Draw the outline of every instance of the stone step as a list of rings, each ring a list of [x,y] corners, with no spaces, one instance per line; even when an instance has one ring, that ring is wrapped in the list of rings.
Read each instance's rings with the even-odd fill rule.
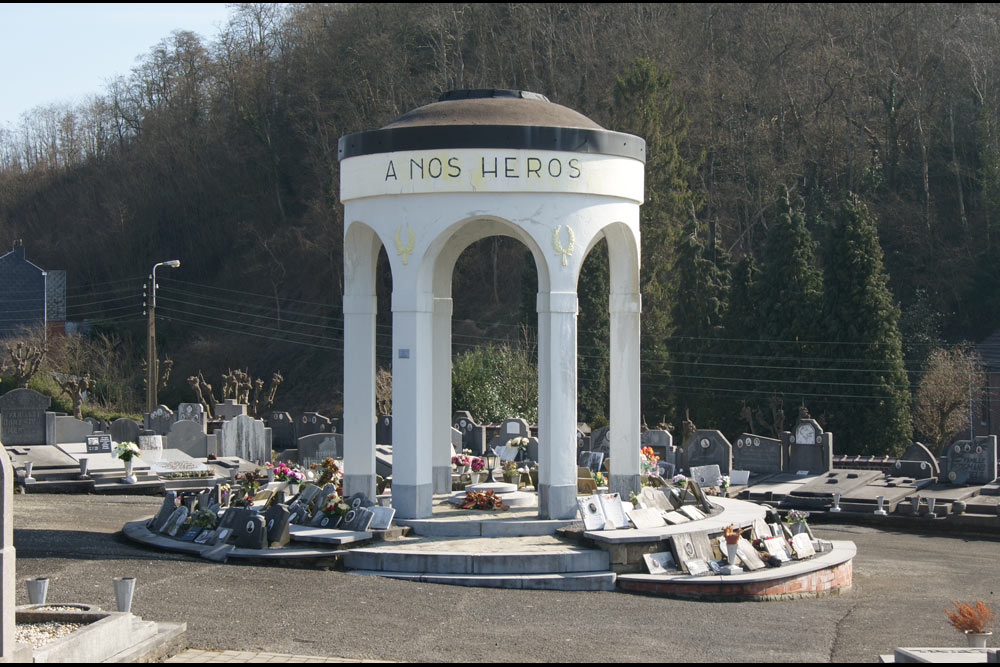
[[[519,537],[549,535],[554,535],[558,529],[574,523],[577,520],[501,519],[478,519],[456,520],[428,519],[396,519],[397,524],[411,527],[414,534],[431,537]]]
[[[579,591],[615,591],[616,574],[611,572],[560,573],[521,575],[457,574],[405,573],[363,570],[353,570],[351,574],[372,575],[417,582],[465,586],[533,590]]]
[[[610,553],[600,550],[533,551],[518,553],[457,553],[453,551],[431,551],[416,549],[392,548],[360,548],[351,550],[345,554],[343,563],[346,569],[384,572],[462,575],[517,575],[558,574],[576,572],[604,572],[610,569]]]
[[[135,484],[126,484],[119,481],[111,482],[99,482],[95,481],[92,492],[96,494],[151,495],[163,494],[165,492],[163,482],[154,477],[147,479],[139,478]]]
[[[94,484],[93,480],[65,480],[61,479],[47,480],[46,479],[40,480],[36,478],[35,482],[28,483],[24,485],[25,493],[88,493],[92,491]]]

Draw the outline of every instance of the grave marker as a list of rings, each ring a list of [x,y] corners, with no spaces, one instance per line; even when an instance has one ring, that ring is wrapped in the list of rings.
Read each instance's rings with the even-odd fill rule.
[[[732,446],[719,430],[698,429],[685,441],[681,451],[679,451],[681,468],[688,471],[695,467],[715,465],[719,467],[721,474],[728,474],[732,467]]]
[[[965,483],[979,485],[991,484],[997,477],[997,435],[977,436],[974,441],[964,440],[958,441],[949,446],[945,452],[946,464],[945,478],[954,484]]]
[[[744,433],[737,438],[733,452],[733,467],[740,470],[745,470],[758,474],[774,474],[782,472],[784,464],[782,441],[761,436]]]
[[[176,415],[176,421],[185,420],[194,421],[201,425],[203,432],[205,428],[207,417],[203,406],[198,403],[179,403]]]
[[[334,432],[331,419],[316,412],[305,412],[300,418],[297,425],[297,437],[301,437],[318,433],[330,433]]]
[[[113,441],[118,443],[131,442],[138,444],[139,437],[141,433],[140,427],[134,420],[126,418],[120,418],[111,423],[110,431]]]
[[[51,444],[47,441],[46,412],[51,403],[50,398],[30,389],[22,388],[9,391],[0,397],[0,440],[5,446],[26,445],[40,445]]]
[[[112,435],[97,435],[95,436],[86,436],[86,451],[88,454],[99,453],[112,453]]]
[[[292,448],[296,446],[295,425],[289,412],[271,411],[264,419],[266,426],[272,429],[272,444],[275,450],[282,450]]]
[[[194,458],[205,458],[208,454],[208,438],[202,425],[196,421],[190,420],[178,420],[171,427],[167,435],[167,446],[171,449],[178,450]]]
[[[782,445],[786,448],[788,460],[788,470],[798,472],[805,471],[810,475],[821,475],[833,469],[833,438],[832,433],[825,432],[816,421],[810,418],[799,418],[792,432],[782,432]]]
[[[157,435],[165,435],[176,420],[174,413],[166,405],[158,405],[154,410],[144,415],[144,426],[146,430],[150,430]]]
[[[229,457],[236,456],[259,464],[270,459],[270,451],[267,446],[266,428],[263,422],[244,415],[237,415],[224,423],[218,437],[218,445],[219,455]]]

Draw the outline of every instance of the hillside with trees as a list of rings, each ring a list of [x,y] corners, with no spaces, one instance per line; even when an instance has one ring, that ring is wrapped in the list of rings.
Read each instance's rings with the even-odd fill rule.
[[[159,349],[177,362],[164,402],[192,399],[183,378],[241,367],[264,378],[279,369],[285,378],[275,406],[336,411],[341,399],[342,208],[338,201],[337,139],[350,132],[375,128],[453,88],[512,88],[539,92],[611,129],[639,134],[647,140],[646,203],[643,207],[643,414],[647,424],[680,423],[686,411],[702,427],[768,429],[779,409],[792,416],[802,402],[838,434],[838,451],[898,451],[912,432],[911,403],[933,348],[986,338],[1000,323],[1000,134],[1000,9],[993,5],[613,4],[234,4],[229,21],[210,42],[183,30],[164,37],[131,71],[79,106],[59,105],[27,110],[18,126],[0,129],[0,249],[22,238],[33,262],[69,272],[69,318],[101,321],[101,330],[143,346],[142,283],[154,262],[179,257],[183,268],[162,274],[158,295]],[[532,264],[522,245],[502,237],[478,242],[460,258],[455,277],[455,349],[532,345]],[[580,291],[580,419],[607,418],[606,275],[601,245],[587,263]],[[389,367],[391,277],[384,266],[379,282],[379,364]]]

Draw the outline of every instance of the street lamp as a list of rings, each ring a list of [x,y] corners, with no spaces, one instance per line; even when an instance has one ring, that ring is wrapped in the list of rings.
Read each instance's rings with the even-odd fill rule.
[[[155,264],[152,269],[150,276],[150,285],[148,307],[147,346],[147,377],[146,412],[151,412],[157,404],[158,364],[156,353],[155,334],[155,318],[154,314],[156,289],[156,268],[163,266],[176,269],[181,265],[180,260],[175,259]]]

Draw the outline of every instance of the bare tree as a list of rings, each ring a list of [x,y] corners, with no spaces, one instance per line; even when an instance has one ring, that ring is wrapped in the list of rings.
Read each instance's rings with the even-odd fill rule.
[[[933,445],[934,451],[939,451],[959,432],[968,427],[971,413],[982,399],[985,377],[981,359],[976,351],[969,345],[961,345],[950,349],[940,348],[933,350],[929,356],[925,373],[918,388],[914,402],[913,415],[915,430],[922,435],[924,441]]]

